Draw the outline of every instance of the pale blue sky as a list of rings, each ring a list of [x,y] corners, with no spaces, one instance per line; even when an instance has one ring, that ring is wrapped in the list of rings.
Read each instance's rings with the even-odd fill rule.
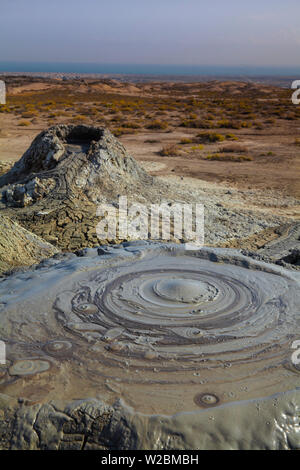
[[[0,0],[0,61],[54,61],[112,63],[220,65],[283,65],[300,66],[300,0],[294,0],[134,0]]]

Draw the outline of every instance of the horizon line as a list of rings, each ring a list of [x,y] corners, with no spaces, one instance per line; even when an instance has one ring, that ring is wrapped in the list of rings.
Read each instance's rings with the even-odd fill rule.
[[[104,62],[92,61],[84,62],[80,61],[48,60],[19,60],[15,59],[13,60],[0,60],[0,64],[3,63],[9,63],[14,64],[18,63],[31,64],[70,64],[91,65],[118,66],[122,65],[139,66],[145,66],[168,67],[217,67],[240,68],[245,67],[268,68],[291,68],[300,69],[300,65],[285,64],[269,65],[265,65],[249,63],[235,64],[228,64],[216,63],[212,64],[202,63],[193,64],[175,63],[158,63],[150,62],[152,63],[136,62]]]

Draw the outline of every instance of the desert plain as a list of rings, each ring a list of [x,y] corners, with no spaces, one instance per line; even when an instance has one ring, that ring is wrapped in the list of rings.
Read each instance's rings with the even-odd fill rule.
[[[283,225],[299,219],[300,129],[300,107],[291,103],[291,89],[261,83],[212,80],[204,83],[148,82],[133,83],[107,79],[83,78],[49,78],[18,76],[2,76],[6,83],[7,91],[7,104],[0,106],[0,154],[2,173],[21,157],[35,136],[45,128],[58,124],[81,124],[107,127],[124,145],[127,150],[149,174],[158,177],[163,181],[177,184],[179,194],[182,187],[204,192],[207,200],[216,199],[227,208],[245,208],[259,214],[273,215],[282,219]],[[274,235],[270,229],[260,231],[259,237],[251,235],[236,242],[233,237],[226,242],[228,246],[255,248],[263,245]]]

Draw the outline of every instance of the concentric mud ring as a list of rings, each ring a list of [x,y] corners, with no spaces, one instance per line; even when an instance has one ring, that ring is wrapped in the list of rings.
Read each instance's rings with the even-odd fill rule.
[[[299,382],[299,369],[290,362],[294,351],[291,346],[300,336],[300,321],[298,307],[300,303],[299,282],[297,275],[284,269],[255,261],[232,250],[203,249],[199,251],[189,251],[180,246],[149,243],[128,244],[108,249],[99,256],[90,250],[87,255],[49,263],[30,275],[25,273],[5,281],[6,292],[12,292],[11,307],[9,294],[4,297],[6,304],[1,311],[3,331],[9,331],[8,343],[8,358],[14,364],[32,356],[56,365],[40,373],[40,367],[30,369],[30,374],[17,367],[18,376],[11,367],[6,373],[16,378],[14,393],[24,393],[17,389],[19,382],[33,380],[36,374],[45,381],[44,390],[50,382],[55,397],[56,383],[60,394],[69,398],[82,393],[89,397],[99,392],[110,401],[117,397],[117,391],[137,409],[164,413],[208,407],[217,407],[222,403],[266,396],[295,389]],[[194,398],[204,394],[217,397],[219,401],[209,403],[209,397],[200,402]]]

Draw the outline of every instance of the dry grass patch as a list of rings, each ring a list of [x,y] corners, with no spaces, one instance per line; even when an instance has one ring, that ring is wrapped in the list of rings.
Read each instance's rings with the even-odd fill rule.
[[[191,147],[192,152],[193,151],[202,150],[204,149],[204,145],[200,144],[196,145],[195,145]]]
[[[135,134],[137,131],[133,129],[124,127],[119,127],[117,128],[112,130],[112,134],[113,133],[115,137],[119,137],[126,134]]]
[[[164,156],[176,156],[180,154],[180,152],[179,148],[175,145],[171,145],[173,144],[165,146],[159,151],[159,155]]]
[[[215,143],[224,141],[226,138],[224,135],[216,133],[200,133],[202,134],[198,134],[197,137],[200,141],[200,142],[207,143]]]
[[[168,128],[168,123],[159,120],[155,120],[151,122],[146,126],[147,129],[156,130],[164,130]]]
[[[18,125],[19,126],[26,127],[24,126],[29,126],[31,123],[32,122],[25,120],[23,120],[19,122]]]

